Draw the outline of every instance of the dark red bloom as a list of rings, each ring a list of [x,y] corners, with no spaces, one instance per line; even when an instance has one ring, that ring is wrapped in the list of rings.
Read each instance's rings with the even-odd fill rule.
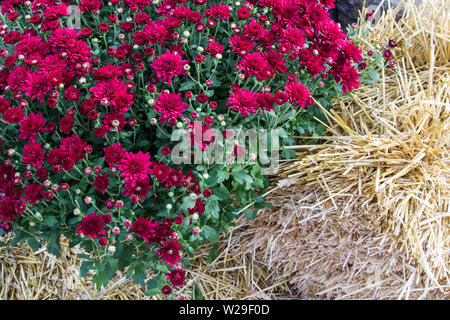
[[[101,216],[102,219],[105,224],[109,224],[111,222],[112,218],[113,217],[109,214],[105,214]]]
[[[81,220],[81,221],[78,225],[77,224],[78,228],[75,233],[80,233],[90,238],[98,238],[100,234],[101,235],[106,235],[106,232],[104,228],[104,223],[103,218],[94,211],[93,213],[85,215]]]
[[[60,121],[60,124],[59,122],[61,132],[65,134],[70,134],[71,131],[74,125],[74,122],[73,117],[68,115],[68,116],[63,117]]]
[[[185,271],[183,270],[175,269],[167,273],[166,274],[166,275],[168,279],[171,283],[173,287],[180,287],[184,285],[185,279]]]
[[[37,202],[42,201],[44,197],[44,190],[42,186],[43,185],[33,183],[28,185],[27,185],[24,190],[24,194],[22,198],[24,200],[31,203],[31,205],[33,205]]]
[[[0,200],[0,222],[2,221],[7,223],[12,221],[14,219],[22,214],[25,209],[25,206],[23,202],[18,200],[14,200],[6,197]]]
[[[141,217],[136,219],[136,220],[130,228],[130,230],[134,232],[140,237],[145,238],[149,236],[150,234],[155,232],[155,224],[150,221],[148,217],[144,218]]]
[[[115,143],[105,148],[104,149],[105,154],[104,155],[105,160],[111,168],[112,167],[120,163],[123,157],[125,149],[121,147],[120,143]]]
[[[109,186],[109,180],[106,172],[102,175],[97,175],[96,179],[95,179],[93,184],[95,188],[103,194],[104,194],[107,189]]]
[[[108,241],[105,237],[101,237],[99,240],[99,245],[103,247],[107,245]]]
[[[22,161],[24,164],[28,164],[36,168],[40,168],[45,157],[45,153],[46,152],[41,149],[41,143],[37,143],[33,141],[26,145],[24,146],[23,151]]]
[[[181,247],[180,243],[174,240],[169,241],[168,239],[162,246],[161,248],[156,251],[156,253],[159,257],[162,260],[166,263],[172,268],[181,258],[179,251]]]
[[[212,191],[209,189],[204,189],[203,194],[206,198],[210,197],[212,195]]]
[[[20,139],[35,139],[38,134],[43,132],[46,121],[44,119],[41,113],[36,114],[32,112],[30,112],[28,116],[23,118],[20,122],[20,132],[21,132],[18,137]]]
[[[161,291],[163,295],[170,295],[172,292],[172,288],[168,285],[166,285],[162,287]]]

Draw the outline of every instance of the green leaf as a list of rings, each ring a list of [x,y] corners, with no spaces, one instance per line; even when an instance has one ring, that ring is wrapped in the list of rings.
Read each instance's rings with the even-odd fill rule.
[[[226,180],[230,177],[230,173],[226,171],[219,171],[217,174],[217,183],[220,183]]]
[[[45,216],[43,220],[44,224],[45,224],[51,228],[57,223],[57,219],[53,216]]]
[[[245,172],[247,172],[247,170],[243,170],[238,172],[234,174],[233,175],[234,179],[240,184],[244,184],[246,182],[250,184],[253,183],[253,178]]]
[[[219,209],[220,211],[217,201],[216,201],[208,200],[205,207],[206,212],[211,214],[214,218],[218,219],[219,217]]]
[[[145,265],[142,263],[138,263],[135,268],[134,278],[134,282],[137,284],[141,285],[143,288],[145,285],[145,281],[146,277],[145,270]]]
[[[150,288],[145,291],[144,295],[149,296],[151,297],[156,295],[160,293],[161,293],[161,289],[159,288]]]
[[[218,256],[218,245],[216,242],[212,247],[209,252],[208,260],[210,263],[214,261]]]
[[[148,145],[149,145],[149,141],[147,140],[141,140],[135,144],[139,147],[144,147]]]
[[[255,218],[257,213],[257,210],[252,211],[248,209],[247,209],[243,211],[245,212],[244,213],[247,218],[247,219],[251,220]]]
[[[34,250],[38,250],[40,246],[40,243],[33,237],[31,237],[26,239],[27,243],[30,247],[30,248]]]
[[[98,270],[96,274],[93,276],[93,280],[96,285],[97,289],[101,287],[101,285],[106,286],[110,280],[111,280],[114,273],[114,272],[109,264],[105,264],[103,270]]]
[[[197,84],[193,81],[189,81],[185,82],[180,86],[178,90],[180,91],[184,91],[193,89],[196,85]]]
[[[87,261],[83,261],[80,267],[80,277],[82,277],[86,276],[89,271],[92,267],[92,266],[91,262]]]
[[[60,252],[59,235],[57,232],[53,232],[51,235],[49,240],[47,244],[47,249],[49,252],[50,253],[57,257],[59,256]]]
[[[203,231],[204,235],[209,242],[211,243],[215,243],[219,241],[219,237],[218,232],[214,229],[206,225],[204,226],[203,227]]]
[[[118,268],[121,269],[122,269],[130,265],[132,262],[133,261],[132,252],[129,248],[128,246],[124,246],[121,251],[117,258],[118,258]]]
[[[194,300],[204,300],[204,298],[200,290],[196,284],[194,284],[193,292],[193,296]]]
[[[118,270],[119,268],[118,261],[114,258],[112,256],[108,256],[107,259],[109,265],[114,272]]]
[[[186,210],[189,208],[193,208],[195,206],[195,202],[197,201],[191,199],[189,196],[187,196],[183,198],[183,200],[182,204],[181,209]]]
[[[221,199],[219,200],[226,200],[230,198],[230,194],[227,188],[222,184],[217,188],[214,188],[213,193],[215,195]]]
[[[366,73],[368,74],[367,75],[371,78],[371,80],[375,81],[379,81],[380,79],[378,72],[374,71],[370,71]]]
[[[258,209],[267,208],[274,208],[273,204],[268,202],[258,202],[260,203],[256,203],[255,202],[254,207]]]
[[[149,280],[147,284],[147,290],[145,291],[145,295],[148,296],[153,296],[158,294],[161,293],[162,282],[162,278],[161,275],[159,275]]]

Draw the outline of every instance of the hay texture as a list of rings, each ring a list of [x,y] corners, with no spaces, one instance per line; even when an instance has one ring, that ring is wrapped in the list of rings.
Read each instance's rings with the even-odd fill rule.
[[[25,244],[20,246],[0,247],[0,299],[14,300],[141,300],[162,299],[162,296],[150,297],[144,295],[145,290],[130,279],[126,279],[126,270],[115,273],[112,280],[108,285],[97,290],[92,280],[92,272],[82,279],[79,275],[79,269],[83,260],[77,254],[87,254],[77,246],[73,248],[69,248],[67,240],[62,239],[61,244],[61,252],[58,258],[51,254],[43,247],[35,251]],[[263,263],[257,261],[252,254],[244,254],[234,255],[230,254],[230,248],[235,250],[242,245],[238,237],[229,237],[218,244],[218,250],[219,254],[214,261],[210,261],[209,255],[212,245],[201,247],[188,267],[186,276],[189,280],[185,287],[175,290],[174,299],[183,294],[185,299],[192,299],[194,295],[194,285],[198,293],[195,298],[230,300],[235,299],[267,299],[292,298],[293,294],[288,287],[286,279],[270,282],[266,279],[267,269]],[[153,276],[147,273],[149,279]]]
[[[406,16],[396,23],[395,16],[400,7],[387,12],[365,43],[366,50],[377,44],[381,46],[391,38],[400,45],[395,50],[397,68],[382,73],[382,81],[375,85],[364,85],[350,97],[335,103],[334,109],[326,113],[329,119],[328,130],[333,136],[322,137],[327,141],[322,145],[301,145],[291,147],[298,151],[295,162],[286,162],[280,171],[278,185],[269,197],[277,209],[267,209],[250,222],[248,228],[252,230],[245,239],[247,250],[257,250],[257,254],[274,271],[273,280],[290,277],[290,282],[304,297],[318,299],[450,299],[450,147],[450,27],[449,4],[445,1],[423,1],[419,7],[408,2],[405,12]]]

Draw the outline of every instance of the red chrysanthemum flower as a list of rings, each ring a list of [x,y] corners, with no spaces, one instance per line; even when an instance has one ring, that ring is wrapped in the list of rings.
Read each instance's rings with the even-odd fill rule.
[[[135,186],[138,179],[145,179],[147,175],[151,172],[150,168],[151,166],[150,157],[150,153],[142,153],[140,150],[138,153],[126,152],[121,162],[117,168],[122,171],[121,176],[125,181],[133,187]]]
[[[161,114],[160,120],[162,124],[168,119],[172,117],[177,118],[181,117],[183,112],[189,107],[187,104],[183,103],[181,93],[171,93],[163,92],[158,95],[158,98],[153,106],[156,112]]]
[[[266,92],[258,92],[256,95],[256,97],[258,105],[261,108],[261,112],[262,114],[264,110],[270,111],[274,109],[275,97],[273,97],[270,93]]]
[[[211,5],[211,7],[210,8],[205,10],[206,15],[209,16],[213,17],[218,18],[222,21],[223,21],[229,18],[231,14],[231,10],[232,8],[228,5],[224,5],[222,3],[215,5]]]
[[[107,174],[108,173],[106,173],[102,175],[98,175],[94,181],[93,185],[94,185],[95,188],[103,194],[104,194],[107,189],[109,186],[109,180]]]
[[[13,220],[15,218],[21,215],[24,210],[25,210],[25,206],[23,202],[18,200],[14,200],[6,197],[0,201],[0,220],[4,222],[9,222]]]
[[[133,196],[137,196],[142,199],[146,199],[145,198],[148,194],[148,190],[152,188],[152,186],[150,183],[150,179],[151,178],[147,177],[144,179],[138,179],[134,187],[129,186],[131,185],[126,184],[123,186],[124,190],[123,195],[127,195],[131,198]]]
[[[218,42],[211,42],[213,43],[209,43],[205,50],[206,52],[210,53],[213,58],[218,54],[223,54],[224,49],[223,45]]]
[[[22,108],[18,107],[9,107],[4,113],[2,118],[7,122],[13,124],[15,123],[19,123],[20,121],[24,116],[24,111]]]
[[[149,218],[147,217],[148,218],[138,217],[140,218],[136,218],[136,220],[130,228],[130,230],[134,232],[140,237],[144,238],[144,239],[148,237],[153,233],[155,232],[156,228],[156,224],[151,222]]]
[[[239,89],[230,95],[229,100],[226,104],[228,107],[232,107],[233,110],[241,113],[244,118],[249,114],[256,113],[258,105],[255,93],[252,91],[243,89]]]
[[[160,77],[163,82],[167,82],[169,86],[170,85],[174,77],[187,74],[187,71],[184,70],[184,66],[190,62],[187,60],[182,60],[181,55],[170,52],[167,52],[154,59],[152,65],[151,65],[157,76],[159,79]]]
[[[12,69],[8,78],[8,86],[14,91],[20,90],[24,90],[25,84],[26,79],[28,78],[28,74],[30,70],[28,66],[16,66],[18,67],[13,70]]]
[[[287,83],[285,87],[285,91],[287,94],[289,98],[289,102],[294,105],[298,107],[305,108],[308,104],[310,96],[311,96],[309,90],[299,82],[296,82],[292,81]]]
[[[61,119],[59,123],[61,132],[65,134],[70,134],[74,125],[74,120],[72,116],[68,115]]]
[[[83,12],[91,12],[95,13],[99,12],[99,11],[102,6],[102,2],[99,0],[81,0],[80,5],[80,10]]]
[[[236,53],[242,56],[244,56],[249,53],[254,46],[254,42],[250,40],[246,37],[235,35],[236,36],[232,36],[229,40],[232,47],[232,52]]]
[[[108,164],[111,168],[112,167],[120,163],[123,157],[125,150],[119,143],[115,143],[105,148],[104,149],[105,154],[104,155],[105,160]]]
[[[184,285],[185,279],[185,271],[183,270],[175,269],[167,273],[166,274],[167,278],[171,283],[173,287],[180,287]]]
[[[173,290],[172,289],[169,285],[164,285],[161,290],[162,294],[165,295],[169,295],[171,294]]]
[[[45,157],[45,153],[46,152],[41,149],[41,143],[37,143],[33,141],[26,145],[24,146],[23,151],[22,161],[24,164],[28,164],[36,168],[41,168],[42,166],[42,161],[43,161]]]
[[[180,243],[174,240],[169,241],[169,240],[163,244],[161,248],[156,251],[156,253],[159,257],[162,260],[166,263],[167,263],[172,269],[174,265],[178,263],[178,262],[181,258],[179,251],[181,247]]]
[[[99,238],[99,235],[106,235],[106,232],[104,228],[104,222],[101,216],[96,213],[96,211],[93,212],[93,213],[85,215],[81,220],[81,221],[78,225],[77,223],[78,228],[75,233],[80,233],[90,238]]]
[[[258,53],[252,53],[245,56],[239,61],[239,65],[241,66],[241,69],[246,77],[251,77],[249,76],[255,75],[264,74],[265,71],[269,66],[266,60]]]
[[[43,200],[44,196],[44,190],[42,186],[43,185],[33,183],[28,185],[27,185],[24,190],[24,194],[22,198],[24,200],[31,203],[31,205],[33,205],[37,202]]]
[[[37,98],[40,103],[43,103],[43,96],[49,92],[52,87],[50,79],[47,73],[29,73],[26,82],[25,80],[26,85],[25,90],[25,95],[33,99]]]
[[[36,114],[32,112],[30,112],[28,116],[23,118],[22,119],[20,123],[20,133],[18,137],[20,139],[32,139],[34,140],[38,134],[43,132],[44,131],[44,127],[46,123],[41,113]]]

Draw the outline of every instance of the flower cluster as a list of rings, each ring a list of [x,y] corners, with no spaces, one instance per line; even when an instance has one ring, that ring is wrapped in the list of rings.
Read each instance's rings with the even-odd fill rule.
[[[188,134],[191,147],[204,151],[209,150],[219,142],[212,128],[227,134],[234,131],[225,127],[274,129],[288,123],[287,141],[301,129],[292,125],[292,120],[314,113],[315,99],[330,99],[358,87],[361,67],[364,62],[363,53],[329,16],[327,11],[335,6],[332,0],[251,0],[245,1],[187,0],[5,0],[1,2],[0,46],[0,228],[5,232],[14,231],[17,237],[30,243],[45,241],[57,254],[61,234],[93,253],[93,258],[87,257],[85,268],[97,270],[94,280],[99,284],[105,284],[116,270],[128,266],[136,281],[145,285],[141,275],[146,266],[161,271],[155,280],[166,296],[185,284],[184,254],[192,255],[194,248],[205,241],[216,242],[220,231],[225,231],[234,218],[239,207],[257,201],[260,209],[263,205],[256,192],[268,183],[255,164],[238,165],[229,161],[235,158],[252,160],[257,156],[246,154],[244,146],[235,143],[226,164],[175,163],[170,156],[175,145],[171,136],[178,129]],[[195,155],[183,156],[183,160],[193,160]],[[153,285],[148,294],[158,294]]]

